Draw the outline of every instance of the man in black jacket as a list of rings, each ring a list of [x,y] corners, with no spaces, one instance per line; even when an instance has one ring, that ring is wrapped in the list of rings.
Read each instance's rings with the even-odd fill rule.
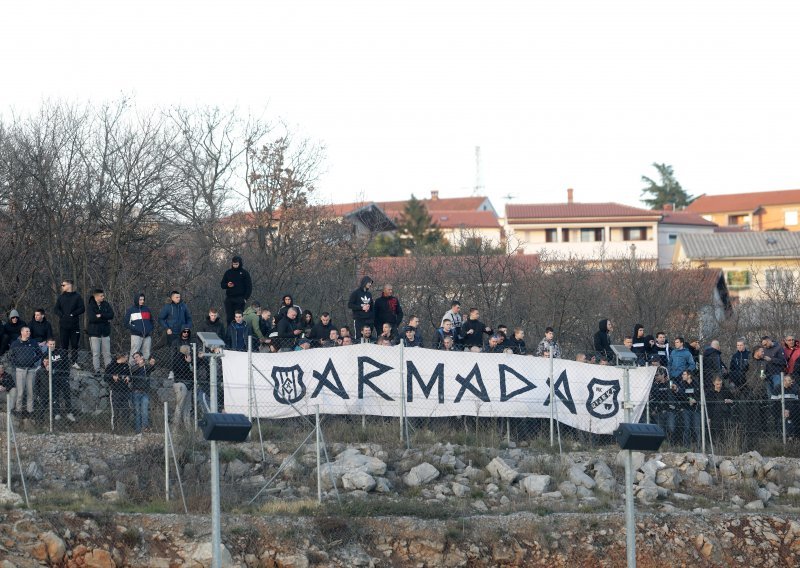
[[[53,312],[59,317],[60,348],[69,350],[70,358],[74,368],[80,369],[77,363],[77,351],[80,341],[80,316],[85,313],[84,301],[78,293],[74,291],[74,282],[69,279],[64,279],[61,284],[62,292],[57,301]]]
[[[375,326],[376,330],[381,331],[384,323],[388,323],[392,326],[392,331],[396,332],[398,327],[403,319],[403,311],[398,298],[393,295],[393,289],[391,284],[384,284],[381,297],[375,300],[374,304],[375,316]]]
[[[11,343],[20,337],[20,332],[22,328],[28,326],[20,317],[19,313],[16,309],[12,309],[9,313],[9,321],[3,324],[2,337],[2,342],[0,350],[0,354],[6,353]]]
[[[360,286],[349,295],[348,308],[352,310],[352,314],[354,322],[354,327],[355,339],[358,339],[361,331],[364,325],[374,326],[375,320],[374,304],[370,288],[372,287],[373,281],[369,276],[364,276],[361,281]]]
[[[96,288],[88,300],[88,315],[87,332],[89,337],[92,356],[93,367],[95,374],[99,376],[101,372],[100,360],[102,351],[103,361],[103,368],[107,367],[112,361],[110,345],[110,338],[111,326],[109,322],[114,318],[114,311],[110,304],[105,298],[105,294],[102,289]]]
[[[736,343],[736,350],[731,358],[729,368],[729,383],[734,387],[730,390],[737,390],[745,384],[750,361],[750,353],[746,346],[744,338],[739,338]]]
[[[313,327],[311,333],[310,338],[315,346],[320,346],[323,341],[330,339],[330,334],[331,330],[337,330],[336,326],[332,323],[330,314],[327,312],[323,312],[320,317],[318,322]]]
[[[611,321],[607,319],[603,319],[599,321],[598,330],[594,335],[594,348],[596,353],[600,356],[604,357],[608,360],[613,360],[615,356],[611,349],[611,338],[610,334],[613,330],[613,326]]]
[[[463,338],[465,349],[468,350],[474,347],[483,348],[483,334],[492,335],[494,330],[479,320],[479,309],[470,307],[468,319],[462,326]]]
[[[41,345],[47,342],[49,338],[53,337],[53,330],[51,324],[46,318],[44,308],[40,308],[35,309],[33,321],[32,321],[29,326],[31,330],[31,339]]]
[[[296,308],[289,308],[286,313],[286,316],[279,322],[277,327],[278,337],[277,346],[281,349],[293,349],[302,332],[298,318],[298,314]]]
[[[70,364],[67,351],[56,347],[56,343],[55,339],[51,338],[46,341],[47,352],[45,353],[43,363],[46,370],[52,362],[53,405],[55,416],[55,420],[60,420],[63,414],[71,423],[76,421],[72,411],[70,385]]]
[[[235,311],[240,310],[244,312],[246,301],[251,296],[252,290],[252,284],[249,272],[243,268],[243,260],[239,255],[232,257],[231,266],[224,274],[221,281],[221,288],[226,291],[225,305],[227,325],[233,320]]]

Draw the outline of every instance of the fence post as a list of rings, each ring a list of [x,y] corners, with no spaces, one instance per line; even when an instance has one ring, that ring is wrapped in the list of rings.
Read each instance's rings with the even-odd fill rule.
[[[706,454],[706,435],[705,406],[704,374],[703,372],[704,366],[704,360],[702,352],[699,357],[699,369],[700,377],[699,381],[700,391],[700,397],[701,429],[701,453]]]
[[[51,434],[53,431],[53,383],[52,350],[48,344],[48,379],[49,399],[48,403],[49,411],[49,430]]]
[[[405,396],[405,384],[404,377],[405,369],[404,346],[402,338],[399,345],[400,349],[400,362],[401,360],[400,369],[400,418],[399,422],[400,426],[400,442],[402,443],[404,439],[405,403],[406,405]]]
[[[549,399],[550,404],[549,407],[550,442],[550,446],[553,447],[555,443],[554,420],[554,399],[555,395],[554,378],[554,359],[551,352],[549,359],[550,366],[549,373],[549,386],[550,390]]]
[[[317,491],[318,501],[320,504],[322,500],[321,475],[321,456],[320,429],[319,406],[318,404],[315,409],[316,429],[316,454],[317,476]]]
[[[193,399],[194,421],[194,426],[195,432],[198,428],[198,390],[197,367],[197,344],[193,342],[192,345],[193,367]]]
[[[252,421],[253,391],[253,378],[252,355],[252,336],[248,336],[247,352],[248,362],[248,410],[247,414],[248,420]]]
[[[780,416],[782,427],[782,441],[785,448],[787,441],[786,423],[785,414],[785,401],[784,397],[785,393],[784,380],[784,373],[782,372],[780,377],[781,383],[781,409]]]
[[[166,501],[168,502],[170,498],[170,494],[169,487],[170,483],[169,476],[169,444],[168,440],[169,432],[169,425],[168,402],[164,400],[164,451],[165,483],[165,491]]]
[[[7,392],[7,415],[6,426],[7,448],[7,487],[10,493],[12,489],[11,484],[11,427],[12,414],[11,397]]]

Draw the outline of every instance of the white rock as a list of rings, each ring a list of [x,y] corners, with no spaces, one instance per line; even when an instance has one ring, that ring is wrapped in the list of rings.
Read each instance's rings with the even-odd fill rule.
[[[496,456],[486,467],[487,471],[494,477],[498,478],[507,483],[513,483],[519,475],[519,472],[506,463],[502,458]]]
[[[565,497],[571,497],[576,495],[577,491],[576,485],[572,482],[567,480],[568,481],[564,481],[558,485],[558,489],[561,494]]]
[[[787,495],[790,496],[800,496],[800,488],[796,487],[788,487],[787,490]]]
[[[705,471],[699,471],[696,476],[695,480],[695,484],[702,486],[709,486],[713,485],[713,479],[711,475]]]
[[[589,489],[583,486],[576,486],[576,496],[581,499],[585,499],[594,498],[594,495],[591,489]]]
[[[723,460],[719,465],[719,471],[722,476],[728,478],[737,478],[742,476],[739,470],[733,462],[729,460]]]
[[[453,482],[451,487],[453,494],[457,497],[462,497],[470,493],[470,488],[466,485],[457,482]]]
[[[680,486],[682,479],[680,472],[675,468],[664,468],[657,472],[655,480],[659,486],[674,490]]]
[[[771,492],[768,489],[759,487],[755,492],[757,497],[765,504],[769,501],[772,496]]]
[[[474,480],[481,476],[481,470],[471,466],[467,466],[462,474],[471,480],[475,481]]]
[[[481,512],[488,512],[488,508],[484,501],[480,500],[477,500],[472,503],[472,507],[477,510]]]
[[[594,476],[595,481],[599,481],[602,479],[614,479],[614,475],[610,467],[602,460],[599,460],[593,464]]]
[[[540,495],[544,493],[549,489],[551,482],[551,477],[548,475],[529,475],[523,479],[520,483],[521,486],[528,495]]]
[[[739,507],[743,507],[746,503],[745,503],[744,499],[737,495],[734,495],[731,499],[732,504],[733,504]]]
[[[562,499],[562,495],[560,491],[556,491],[552,492],[547,492],[542,494],[541,497],[545,499]]]
[[[191,556],[192,560],[200,564],[205,568],[212,566],[212,544],[209,542],[203,542],[198,544],[197,544]],[[222,567],[232,567],[234,566],[232,558],[230,553],[223,543],[221,546],[220,563]]]
[[[648,478],[655,479],[659,471],[667,467],[665,463],[655,459],[651,459],[642,465],[640,469]]]
[[[377,484],[376,480],[370,475],[364,471],[355,470],[357,471],[346,472],[341,478],[344,489],[349,490],[362,490],[368,492],[374,490]]]
[[[440,457],[440,465],[444,467],[449,467],[456,468],[456,460],[455,456],[451,453],[446,453]]]
[[[633,451],[632,454],[633,470],[636,471],[640,469],[645,462],[646,458],[645,453]],[[624,468],[626,459],[627,450],[620,450],[615,459],[616,466],[620,468]]]
[[[381,493],[390,493],[393,489],[391,484],[387,478],[381,477],[376,477],[376,484],[375,491]]]
[[[764,504],[762,500],[759,499],[748,503],[744,506],[745,509],[752,510],[764,509]]]
[[[412,468],[404,478],[404,483],[407,485],[412,487],[422,485],[434,480],[439,477],[439,471],[434,466],[426,462],[424,462]]]
[[[23,503],[23,497],[13,491],[9,491],[8,486],[3,483],[0,487],[0,506],[7,507],[20,507]]]
[[[596,489],[602,493],[611,494],[615,493],[617,486],[615,479],[611,478],[601,478],[597,480]]]
[[[570,469],[568,473],[569,480],[577,486],[582,486],[588,489],[592,489],[596,486],[596,482],[589,476],[585,473],[582,467],[578,465],[573,465]]]

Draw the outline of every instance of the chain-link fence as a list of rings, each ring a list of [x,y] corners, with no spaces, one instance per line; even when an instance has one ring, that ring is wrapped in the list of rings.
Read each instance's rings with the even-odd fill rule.
[[[250,416],[253,426],[248,443],[220,445],[223,510],[298,510],[319,500],[339,502],[340,490],[385,491],[410,488],[405,478],[437,448],[436,467],[461,472],[467,467],[487,465],[485,449],[527,448],[540,452],[544,461],[558,451],[615,448],[611,433],[621,420],[628,374],[633,419],[661,424],[669,436],[663,449],[733,455],[756,449],[776,455],[797,436],[798,400],[794,383],[788,377],[714,381],[714,372],[694,372],[690,384],[664,368],[621,368],[500,353],[451,353],[424,349],[369,345],[282,353],[226,352],[219,366],[219,407]],[[210,502],[208,445],[196,424],[208,410],[211,362],[199,344],[181,349],[162,349],[146,358],[123,352],[108,362],[100,357],[98,371],[91,353],[50,350],[42,354],[43,364],[31,369],[6,365],[5,371],[17,386],[5,390],[1,406],[6,415],[5,474],[19,490],[24,480],[40,507],[68,500],[121,503],[130,509],[207,512]],[[369,473],[370,480],[349,474],[354,468]]]

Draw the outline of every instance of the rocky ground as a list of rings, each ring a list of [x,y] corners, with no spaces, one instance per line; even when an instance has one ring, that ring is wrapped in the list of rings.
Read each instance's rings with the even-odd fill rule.
[[[562,456],[528,447],[496,449],[437,443],[418,450],[367,444],[331,444],[330,461],[317,470],[315,445],[296,446],[274,440],[222,447],[223,506],[226,511],[223,540],[232,566],[523,566],[542,565],[621,566],[625,564],[623,458],[614,450],[574,451]],[[18,441],[31,509],[24,509],[20,478],[12,480],[15,493],[1,492],[0,556],[8,566],[56,565],[77,566],[207,566],[209,551],[207,447],[192,437],[176,444],[176,454],[190,514],[173,514],[183,510],[173,465],[170,503],[164,502],[163,435],[121,436],[94,434],[19,434]],[[767,458],[753,452],[731,457],[712,457],[694,453],[635,454],[639,565],[676,566],[686,564],[774,566],[800,566],[800,458]],[[316,503],[318,473],[322,483],[322,504]]]

